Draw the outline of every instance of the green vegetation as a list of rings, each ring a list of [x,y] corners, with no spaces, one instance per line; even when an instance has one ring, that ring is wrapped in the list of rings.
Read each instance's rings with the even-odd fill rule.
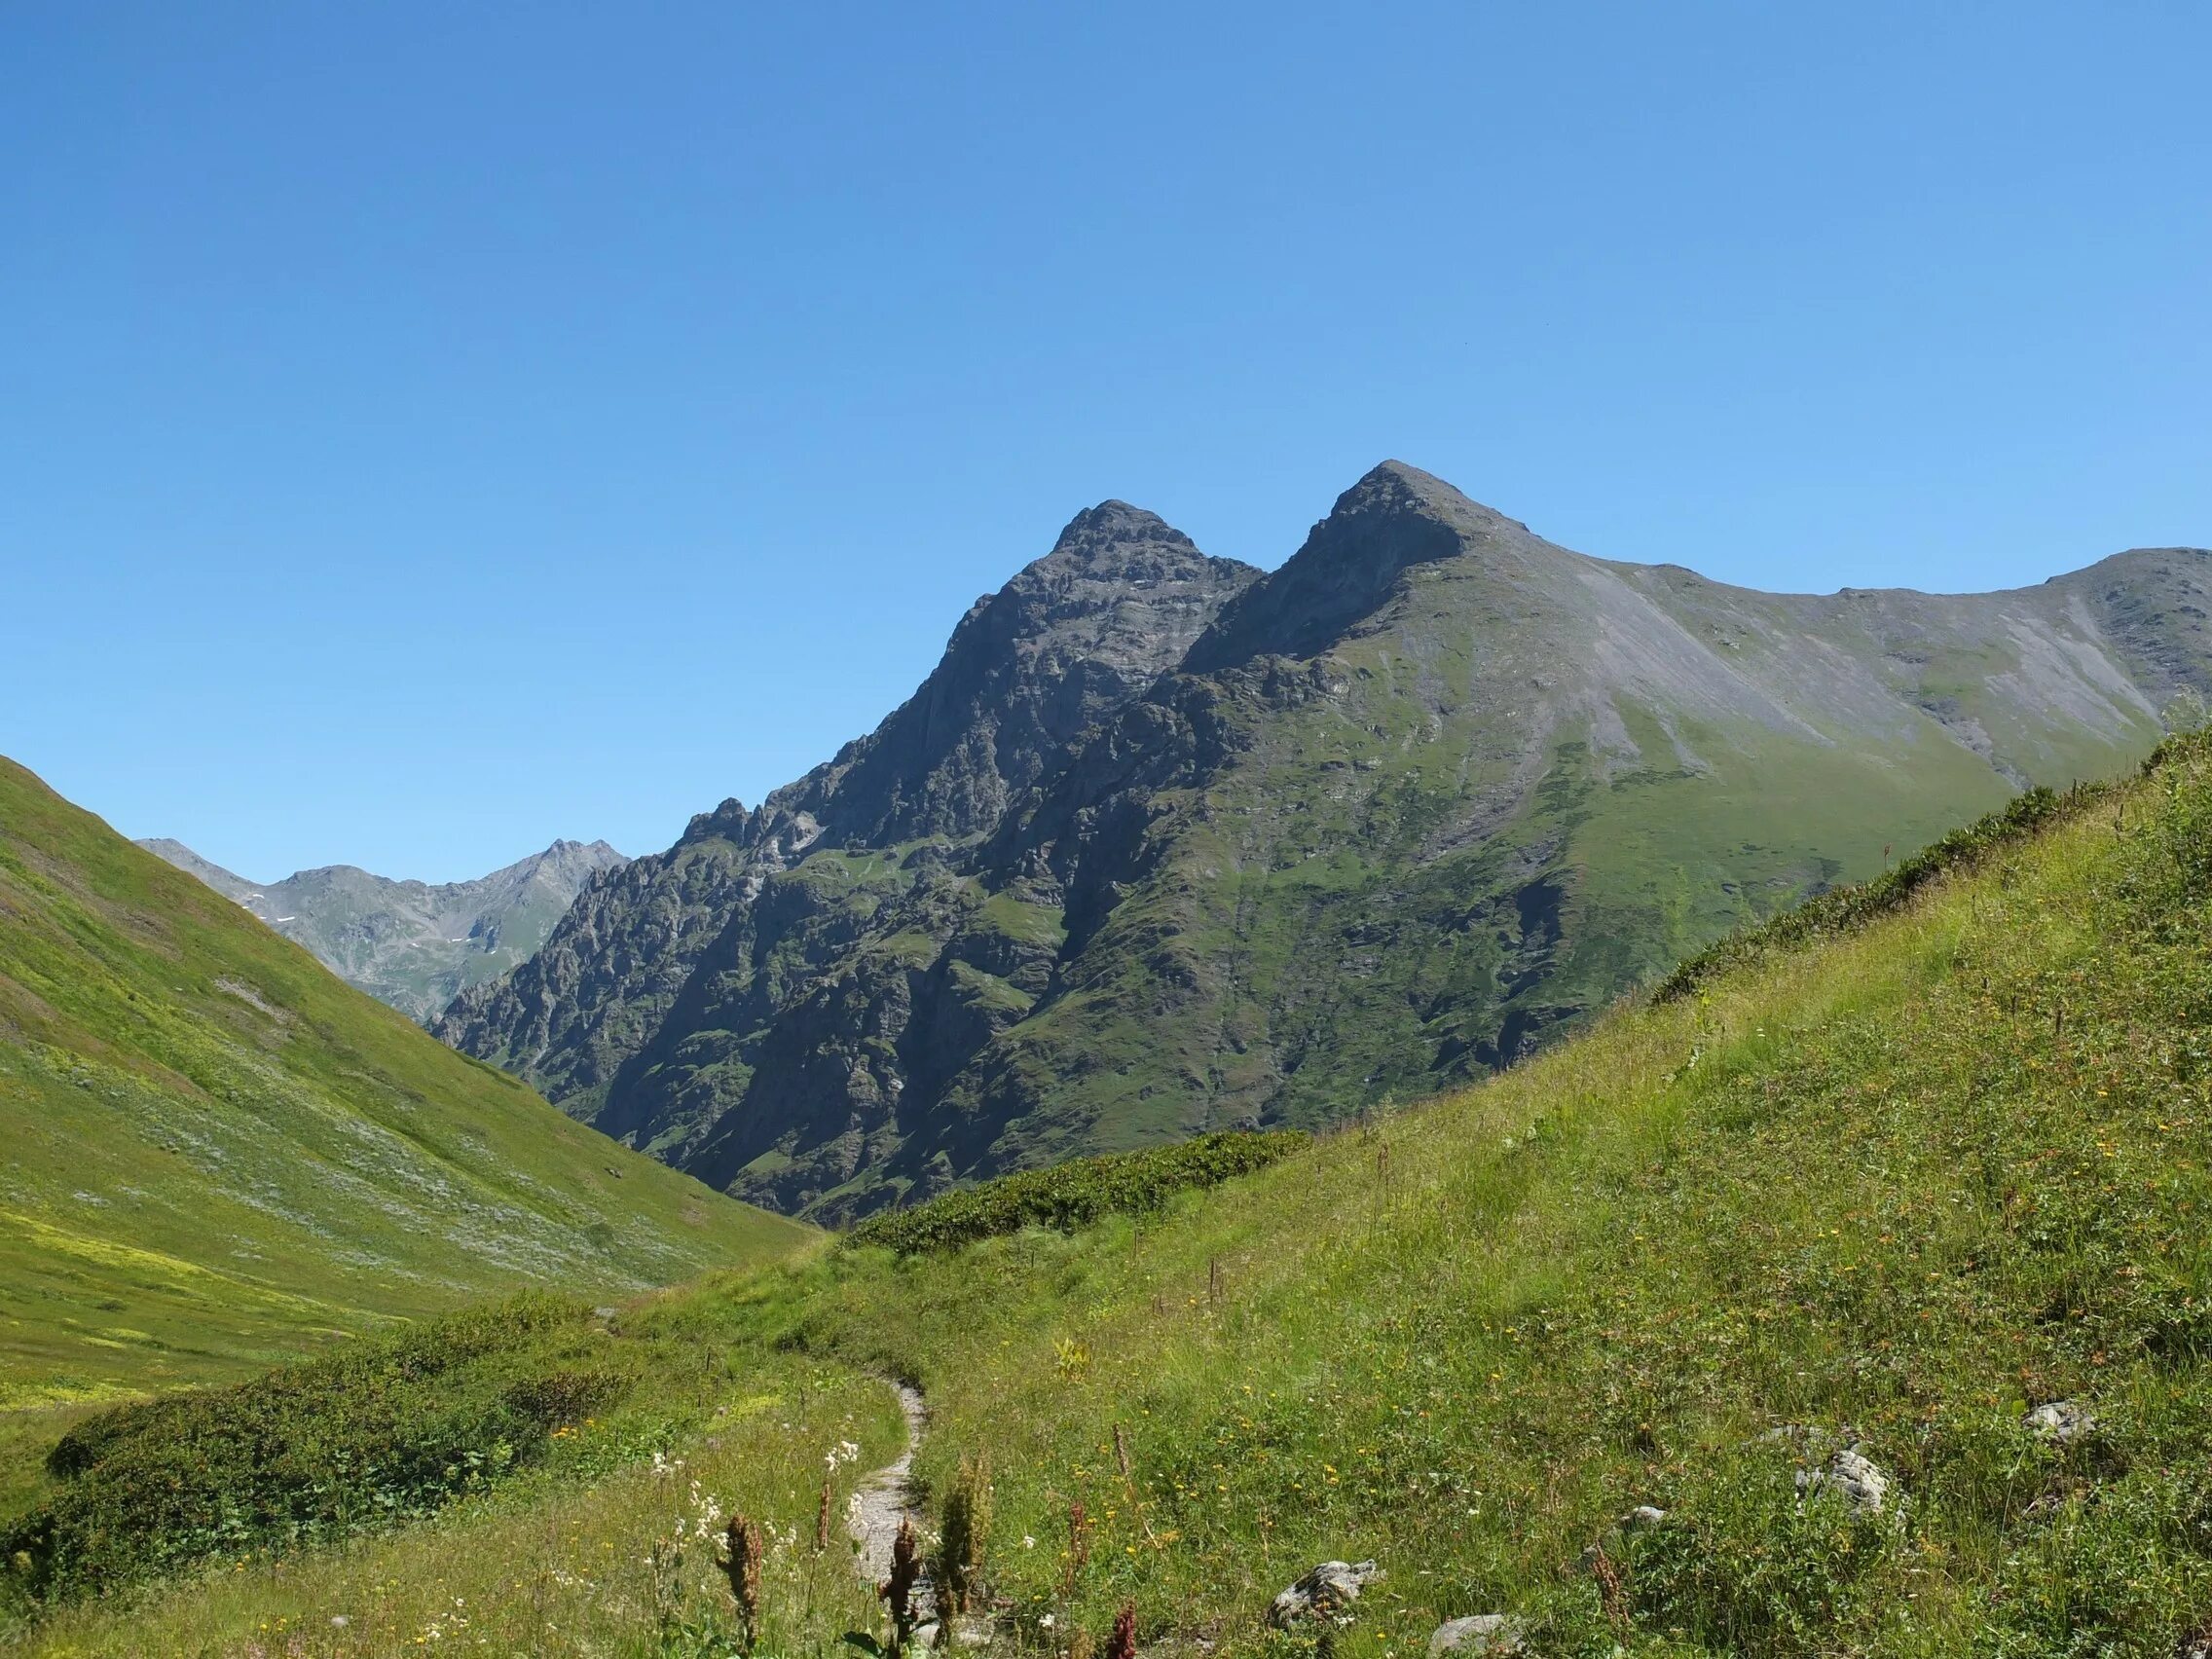
[[[235,1377],[386,1324],[548,1283],[581,1294],[632,1292],[734,1262],[765,1260],[805,1244],[807,1230],[731,1201],[562,1117],[513,1080],[447,1050],[397,1014],[350,988],[229,902],[58,798],[22,769],[0,760],[0,1409],[106,1399],[154,1386]]]
[[[1096,1156],[947,1193],[910,1209],[877,1215],[846,1235],[846,1247],[882,1246],[903,1254],[945,1250],[1036,1226],[1069,1232],[1112,1214],[1145,1216],[1159,1213],[1180,1193],[1207,1188],[1263,1167],[1310,1142],[1303,1131],[1221,1132],[1179,1144],[1128,1154]]]
[[[798,1374],[866,1427],[863,1467],[897,1445],[882,1373],[916,1380],[932,1410],[915,1471],[939,1521],[956,1518],[1004,1641],[1046,1654],[1100,1641],[1128,1604],[1142,1642],[1205,1638],[1219,1654],[1313,1654],[1317,1632],[1268,1628],[1270,1599],[1319,1560],[1375,1558],[1385,1570],[1326,1642],[1343,1659],[1417,1653],[1442,1619],[1494,1611],[1521,1620],[1530,1655],[1661,1659],[1759,1655],[2173,1657],[2212,1610],[2212,742],[2174,742],[2147,776],[2103,794],[2077,793],[1854,922],[1705,973],[1692,993],[1608,1014],[1589,1033],[1471,1089],[1313,1144],[1146,1221],[1113,1213],[1071,1235],[1038,1228],[920,1254],[852,1248],[720,1275],[648,1305],[728,1367],[732,1389]],[[641,1463],[569,1480],[547,1461],[417,1528],[38,1616],[26,1644],[52,1653],[234,1653],[278,1623],[301,1654],[397,1654],[454,1596],[511,1650],[657,1654],[710,1651],[688,1634],[731,1609],[695,1559],[684,1595],[657,1599],[650,1566],[674,1510]],[[758,1436],[759,1470],[709,1487],[772,1525],[763,1649],[828,1656],[874,1618],[846,1571],[807,1580],[821,1454],[807,1472]],[[1855,1509],[1825,1472],[1854,1443],[1891,1483],[1880,1511]],[[638,1564],[587,1604],[557,1587],[598,1558]],[[2062,1401],[2081,1414],[2071,1438],[2038,1431],[2028,1412]],[[372,1629],[329,1623],[369,1606],[402,1609]],[[800,1442],[825,1423],[774,1410]],[[1665,1512],[1654,1525],[1619,1525],[1638,1504]]]
[[[421,1517],[534,1462],[631,1393],[650,1357],[636,1342],[609,1344],[587,1308],[539,1297],[453,1315],[257,1380],[113,1409],[66,1432],[47,1459],[57,1486],[45,1502],[0,1536],[0,1558],[15,1561],[24,1589],[49,1600],[121,1585],[218,1554],[231,1557],[325,1541]]]
[[[41,1653],[226,1659],[247,1656],[418,1654],[455,1648],[494,1654],[728,1655],[737,1637],[735,1611],[716,1558],[715,1537],[731,1512],[756,1517],[767,1535],[762,1652],[796,1651],[817,1624],[841,1630],[866,1624],[872,1596],[855,1579],[841,1535],[823,1553],[812,1548],[827,1465],[833,1512],[840,1514],[858,1477],[895,1455],[903,1425],[881,1383],[786,1355],[755,1356],[739,1374],[701,1363],[716,1339],[718,1313],[695,1300],[682,1309],[656,1303],[626,1309],[607,1344],[635,1380],[625,1399],[554,1435],[534,1464],[471,1486],[426,1520],[398,1519],[305,1552],[228,1552],[169,1582],[50,1603],[25,1624],[19,1585],[0,1571],[0,1644]],[[522,1365],[536,1348],[528,1338],[512,1358],[487,1353],[475,1366]]]
[[[2118,785],[2078,783],[2064,794],[2040,787],[2025,792],[1999,810],[1947,834],[1873,879],[1827,891],[1751,927],[1731,934],[1683,962],[1652,990],[1654,1000],[1664,1002],[1685,997],[1718,974],[1755,962],[1781,950],[1799,948],[1823,935],[1847,932],[1901,908],[1924,884],[1972,866],[1991,853],[2014,846],[2062,812],[2079,812],[2086,803],[2111,795]],[[2143,763],[2146,776],[2167,757],[2163,747]]]

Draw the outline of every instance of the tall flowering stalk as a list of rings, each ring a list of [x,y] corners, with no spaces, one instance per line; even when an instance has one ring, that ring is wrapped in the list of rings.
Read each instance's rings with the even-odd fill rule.
[[[990,1526],[992,1494],[986,1456],[980,1453],[972,1460],[963,1457],[954,1486],[946,1499],[937,1577],[942,1613],[968,1612],[980,1588],[984,1555]]]
[[[1118,1612],[1106,1651],[1105,1659],[1136,1659],[1135,1610],[1132,1603],[1124,1602]]]
[[[879,1598],[885,1602],[892,1616],[894,1631],[893,1651],[903,1651],[909,1642],[916,1618],[914,1593],[921,1574],[921,1555],[919,1541],[910,1517],[903,1520],[893,1545],[891,1577],[877,1589]]]
[[[722,1564],[736,1606],[743,1649],[750,1654],[757,1641],[761,1608],[761,1577],[765,1552],[760,1526],[746,1515],[732,1515],[725,1530],[725,1550]]]

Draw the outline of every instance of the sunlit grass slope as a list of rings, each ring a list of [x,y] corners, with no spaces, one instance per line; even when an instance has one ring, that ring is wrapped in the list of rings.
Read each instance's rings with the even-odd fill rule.
[[[0,759],[0,1407],[89,1398],[237,1373],[387,1321],[530,1285],[616,1292],[685,1278],[708,1267],[771,1258],[802,1242],[806,1231],[720,1197],[575,1124],[504,1075],[461,1057],[220,898]]]
[[[1142,1641],[1206,1638],[1219,1653],[1314,1651],[1315,1633],[1268,1630],[1270,1598],[1318,1560],[1375,1558],[1386,1571],[1330,1641],[1337,1656],[1417,1653],[1442,1619],[1493,1611],[1523,1620],[1528,1653],[1559,1655],[2174,1655],[2212,1613],[2212,1288],[2205,1224],[2212,1187],[2212,750],[2184,740],[2141,782],[2079,796],[2033,830],[1976,838],[1950,875],[1915,885],[1895,911],[1837,905],[1838,930],[1723,955],[1678,999],[1615,1012],[1586,1036],[1471,1091],[1349,1131],[1154,1216],[1110,1218],[1074,1236],[1035,1230],[911,1257],[861,1246],[712,1280],[669,1298],[736,1379],[806,1363],[827,1379],[889,1369],[924,1385],[935,1415],[918,1472],[941,1496],[961,1460],[986,1453],[995,1491],[986,1559],[1004,1641],[1046,1653],[1103,1639],[1119,1605],[1132,1604]],[[705,1652],[681,1627],[728,1605],[701,1579],[671,1621],[627,1591],[631,1619],[583,1639],[530,1610],[600,1552],[644,1562],[667,1520],[608,1518],[569,1539],[573,1492],[547,1486],[535,1511],[451,1511],[433,1553],[419,1532],[177,1587],[144,1604],[62,1611],[34,1638],[55,1652],[239,1651],[276,1617],[305,1654],[414,1652],[425,1574],[527,1536],[529,1568],[503,1589],[470,1567],[469,1612],[550,1652]],[[773,1652],[835,1652],[855,1607],[806,1600],[800,1538],[779,1557]],[[1801,1464],[1853,1438],[1895,1483],[1879,1516],[1796,1494]],[[2068,1447],[2038,1439],[2022,1415],[2054,1400],[2074,1401],[2097,1426]],[[375,1581],[409,1610],[383,1634],[328,1625]],[[1623,1533],[1612,1521],[1640,1503],[1667,1511],[1660,1525]],[[803,1494],[789,1490],[761,1507],[795,1530]]]

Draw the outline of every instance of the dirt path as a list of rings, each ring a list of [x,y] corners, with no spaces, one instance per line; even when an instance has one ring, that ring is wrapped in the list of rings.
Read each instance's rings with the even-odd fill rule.
[[[910,1479],[912,1459],[928,1421],[927,1407],[919,1391],[902,1382],[893,1382],[906,1425],[906,1445],[898,1459],[867,1476],[854,1492],[846,1513],[846,1530],[859,1547],[854,1559],[856,1571],[872,1589],[890,1577],[894,1542],[903,1521],[911,1516],[920,1527],[920,1517],[911,1507]]]

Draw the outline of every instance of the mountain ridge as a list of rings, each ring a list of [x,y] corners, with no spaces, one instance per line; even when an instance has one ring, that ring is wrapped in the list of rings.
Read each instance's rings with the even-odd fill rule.
[[[137,843],[235,901],[274,930],[307,948],[349,982],[424,1023],[463,989],[505,971],[535,952],[586,880],[596,871],[626,862],[608,843],[557,839],[544,849],[472,880],[443,883],[387,877],[345,863],[301,869],[275,883],[257,883],[214,864],[172,838],[153,837]]]
[[[840,820],[836,794],[859,762],[983,754],[992,686],[1102,685],[1089,658],[1107,634],[1068,635],[1008,595],[1084,527],[965,617],[938,673],[876,731],[750,814],[705,814],[673,849],[598,880],[529,964],[458,999],[432,1028],[474,1054],[521,1069],[566,1108],[734,1192],[830,1220],[934,1193],[977,1175],[1252,1122],[1314,1128],[1396,1091],[1424,1091],[1511,1061],[1724,930],[1912,847],[2030,784],[2105,774],[2148,753],[2172,696],[2212,685],[2207,554],[2138,549],[2029,588],[1949,597],[1892,590],[1776,596],[1565,549],[1416,467],[1389,461],[1364,474],[1273,572],[1235,566],[1132,660],[1152,675],[1124,672],[1006,769],[915,760]],[[1112,527],[1195,566],[1189,539],[1127,508]],[[988,641],[996,656],[948,670],[999,606],[1021,626]],[[954,720],[916,721],[949,681],[975,689]],[[1143,626],[1145,589],[1088,595],[1087,615],[1126,605]],[[986,784],[932,795],[914,777]]]

